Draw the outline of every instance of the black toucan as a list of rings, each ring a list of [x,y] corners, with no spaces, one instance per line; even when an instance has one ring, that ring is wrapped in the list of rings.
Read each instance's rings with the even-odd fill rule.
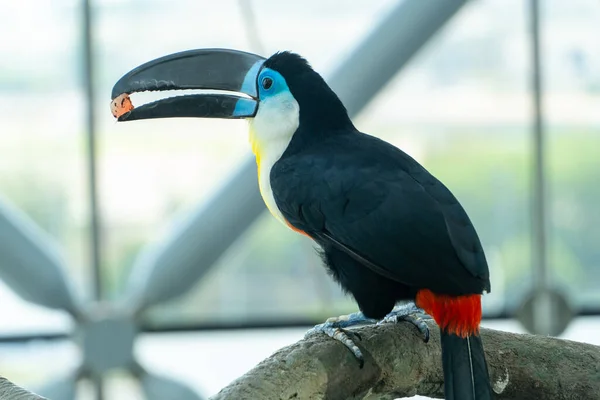
[[[446,400],[492,399],[492,393],[479,328],[481,317],[481,294],[490,291],[489,271],[483,249],[475,229],[460,203],[446,187],[410,156],[387,142],[358,131],[351,121],[343,104],[318,73],[299,55],[289,52],[279,52],[267,59],[249,53],[223,49],[200,49],[173,54],[143,64],[122,77],[112,89],[113,111],[120,121],[154,118],[179,117],[248,118],[252,149],[256,157],[260,190],[267,207],[276,218],[290,228],[313,239],[320,247],[325,264],[341,287],[354,297],[361,311],[347,318],[330,321],[314,328],[344,342],[360,360],[362,354],[342,329],[356,322],[378,320],[409,320],[428,334],[425,323],[415,317],[416,306],[394,309],[397,303],[410,300],[432,317],[440,327]],[[128,93],[175,89],[209,89],[213,92],[172,97],[134,108],[130,104]]]

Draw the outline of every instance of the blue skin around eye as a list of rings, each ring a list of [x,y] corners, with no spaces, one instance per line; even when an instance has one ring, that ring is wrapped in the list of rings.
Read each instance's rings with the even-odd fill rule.
[[[285,80],[283,76],[279,73],[275,71],[268,68],[264,68],[261,72],[258,78],[259,99],[264,99],[270,96],[273,96],[283,92],[289,92],[289,89]],[[272,79],[273,83],[269,89],[264,89],[262,85],[262,80],[268,77]]]
[[[262,61],[256,63],[247,73],[243,83],[241,91],[248,94],[254,94],[258,85],[258,98],[262,100],[286,91],[289,92],[289,89],[285,80],[281,74],[268,68],[260,69],[262,65]],[[237,102],[232,116],[241,118],[245,117],[254,116],[259,103],[255,100],[244,98],[240,98]],[[269,89],[264,89],[261,82],[267,77],[272,79],[273,82]],[[255,75],[260,71],[258,77]]]

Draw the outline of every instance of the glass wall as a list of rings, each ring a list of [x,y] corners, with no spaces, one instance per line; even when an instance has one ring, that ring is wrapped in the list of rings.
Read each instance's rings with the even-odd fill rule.
[[[86,296],[91,285],[89,270],[89,207],[88,203],[84,129],[85,103],[82,89],[80,15],[79,4],[72,0],[61,0],[50,3],[29,1],[4,3],[0,19],[0,109],[0,201],[8,207],[22,211],[31,219],[60,247],[69,267],[68,273],[82,296]],[[59,313],[51,313],[41,308],[33,307],[14,296],[5,285],[0,285],[0,302],[3,312],[15,317],[6,319],[11,323],[0,325],[0,332],[22,333],[42,328],[54,331],[58,322],[63,325],[69,322]]]
[[[59,247],[69,266],[68,275],[76,283],[80,296],[87,296],[91,283],[89,265],[89,213],[85,156],[84,126],[85,108],[81,67],[80,5],[74,0],[60,0],[51,2],[26,1],[20,2],[4,2],[0,14],[0,125],[0,202],[11,209],[23,211]],[[2,345],[0,361],[0,375],[21,382],[44,380],[50,372],[60,374],[73,366],[78,356],[71,345],[56,344],[51,348],[33,348],[29,345]],[[43,336],[63,333],[70,330],[72,322],[66,314],[27,303],[14,294],[5,283],[0,282],[0,309],[2,316],[0,327],[0,338],[19,337],[23,335]],[[57,349],[62,356],[55,359]],[[0,257],[0,269],[5,260]]]
[[[554,284],[567,294],[570,299],[578,308],[594,312],[600,311],[600,291],[598,287],[600,280],[600,211],[597,206],[600,196],[600,107],[600,55],[597,38],[600,34],[600,4],[592,0],[579,0],[566,3],[556,0],[544,2],[543,19],[545,25],[543,41],[544,83],[546,90],[544,105],[546,110],[547,142],[547,156],[549,232],[548,260]]]
[[[228,47],[269,55],[279,50],[293,50],[303,55],[327,78],[361,40],[397,2],[358,0],[341,7],[337,0],[289,2],[271,0],[214,2],[151,0],[96,0],[92,4],[96,131],[98,143],[98,190],[102,239],[102,275],[105,299],[116,300],[122,296],[133,263],[140,250],[160,238],[174,220],[202,205],[250,154],[245,121],[177,119],[116,124],[109,111],[111,86],[129,69],[163,54],[199,47]],[[532,131],[533,111],[530,82],[531,68],[527,2],[520,0],[483,0],[467,4],[364,109],[354,120],[359,129],[394,143],[419,161],[453,191],[469,213],[484,244],[492,276],[492,293],[483,301],[486,316],[511,315],[531,287]],[[91,299],[90,224],[83,74],[82,5],[77,0],[26,1],[4,3],[0,19],[0,104],[0,201],[24,212],[61,248],[80,297]],[[578,309],[599,312],[600,243],[600,158],[600,58],[597,39],[600,35],[600,3],[595,0],[542,0],[542,55],[548,189],[548,259],[552,281]],[[204,280],[179,300],[151,309],[144,317],[151,328],[310,323],[357,309],[326,274],[310,240],[291,232],[265,212],[219,260]],[[16,344],[0,356],[0,373],[22,382],[40,380],[52,370],[67,370],[77,364],[79,354],[72,344],[50,345],[54,350],[32,352]],[[0,336],[69,332],[73,324],[67,315],[28,305],[0,282],[0,309],[5,317]],[[144,93],[133,96],[134,105],[147,101],[156,95]],[[52,359],[60,352],[60,367]]]

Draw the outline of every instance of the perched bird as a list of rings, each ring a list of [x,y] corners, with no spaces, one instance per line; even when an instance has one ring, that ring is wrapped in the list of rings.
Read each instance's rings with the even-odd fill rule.
[[[221,49],[200,49],[169,55],[141,65],[121,78],[112,89],[113,107],[121,103],[125,109],[113,110],[119,121],[174,117],[248,118],[251,142],[258,168],[258,182],[264,202],[272,214],[286,226],[313,239],[320,247],[324,262],[334,279],[356,300],[361,312],[318,325],[310,332],[322,332],[342,341],[362,363],[362,353],[344,328],[367,321],[409,321],[418,327],[427,340],[428,327],[419,316],[423,309],[440,327],[446,400],[492,399],[492,393],[479,328],[481,317],[481,294],[490,291],[489,271],[483,249],[475,229],[464,209],[450,191],[413,158],[391,144],[357,130],[350,119],[343,104],[318,73],[299,55],[289,52],[279,52],[267,59],[250,53]],[[201,89],[224,90],[230,93],[202,93],[168,98],[134,108],[127,96],[135,91]],[[407,306],[394,307],[404,301],[414,301]]]

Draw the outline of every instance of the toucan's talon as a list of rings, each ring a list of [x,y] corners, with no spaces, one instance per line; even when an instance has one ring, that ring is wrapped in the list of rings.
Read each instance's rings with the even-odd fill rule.
[[[430,335],[429,328],[425,320],[432,318],[413,303],[409,303],[407,304],[395,307],[387,316],[377,323],[379,325],[386,323],[398,323],[402,321],[408,322],[415,326],[419,330],[425,343],[429,342]]]
[[[342,328],[346,328],[359,325],[365,325],[372,324],[378,321],[371,319],[364,316],[363,312],[356,312],[351,314],[335,317],[331,317],[326,320],[325,323],[330,323],[335,325],[335,327]]]
[[[338,317],[332,317],[327,319],[325,323],[319,324],[307,331],[305,337],[315,334],[325,334],[345,345],[353,354],[359,362],[361,369],[364,365],[364,357],[361,351],[351,337],[352,336],[362,342],[362,336],[357,332],[351,330],[345,329],[354,326],[373,324],[377,321],[366,317],[360,312],[350,314]]]
[[[305,337],[316,334],[325,334],[337,341],[341,342],[345,346],[351,351],[360,364],[361,369],[364,364],[364,358],[362,353],[354,341],[350,336],[357,336],[360,340],[360,336],[356,332],[352,332],[338,326],[338,322],[325,322],[325,323],[317,325],[309,330],[305,335]]]

